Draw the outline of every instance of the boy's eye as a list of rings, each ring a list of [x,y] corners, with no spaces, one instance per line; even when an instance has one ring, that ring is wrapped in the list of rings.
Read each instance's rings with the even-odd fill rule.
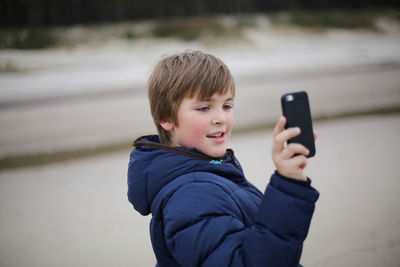
[[[226,110],[229,110],[233,108],[233,105],[227,104],[226,104],[222,107]]]
[[[206,111],[209,110],[209,107],[201,107],[196,110],[202,111]]]

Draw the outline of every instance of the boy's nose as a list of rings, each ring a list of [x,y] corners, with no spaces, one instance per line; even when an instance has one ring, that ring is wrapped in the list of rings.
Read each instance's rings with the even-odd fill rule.
[[[213,124],[224,124],[226,121],[227,120],[226,115],[223,111],[219,111],[221,112],[216,112],[212,121]]]

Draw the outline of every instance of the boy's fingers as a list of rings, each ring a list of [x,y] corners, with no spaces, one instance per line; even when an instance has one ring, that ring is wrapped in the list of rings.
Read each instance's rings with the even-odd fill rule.
[[[294,157],[298,160],[298,164],[297,167],[298,165],[300,169],[304,169],[307,165],[308,162],[306,157],[302,155]]]
[[[275,126],[274,131],[274,137],[272,147],[272,154],[273,158],[279,153],[281,152],[284,147],[282,146],[285,144],[278,142],[277,142],[276,138],[284,129],[284,127],[286,123],[286,118],[283,116],[281,116],[278,120]]]
[[[282,155],[282,157],[285,158],[292,158],[294,155],[299,154],[306,156],[309,154],[309,150],[304,146],[300,144],[296,143],[291,143],[283,150]]]
[[[283,131],[274,137],[274,141],[280,145],[282,145],[290,139],[300,134],[301,131],[300,128],[296,127],[292,127],[294,128],[290,128]]]
[[[278,134],[284,130],[284,127],[286,123],[286,118],[283,116],[281,116],[278,120],[274,128],[274,136],[278,135]]]
[[[286,142],[290,139],[296,136],[300,133],[300,129],[296,127],[297,128],[290,128],[283,131],[276,135],[273,140],[272,153],[273,157],[284,150],[285,146],[285,142]]]
[[[317,133],[315,131],[313,132],[314,136],[314,140],[316,140],[318,137]]]
[[[304,169],[307,165],[308,162],[305,156],[301,155],[294,157],[291,159],[290,160],[292,165],[297,167],[297,172],[298,172],[302,174]]]

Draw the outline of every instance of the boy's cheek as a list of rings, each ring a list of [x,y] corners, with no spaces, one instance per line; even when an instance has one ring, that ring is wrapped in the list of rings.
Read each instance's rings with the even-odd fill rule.
[[[232,120],[229,122],[228,127],[228,132],[227,130],[228,134],[228,137],[230,137],[232,131],[234,126],[234,121],[232,117]]]

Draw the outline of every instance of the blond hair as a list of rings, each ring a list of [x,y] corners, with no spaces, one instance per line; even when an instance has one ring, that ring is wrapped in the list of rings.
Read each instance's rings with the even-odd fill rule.
[[[170,141],[169,133],[161,127],[160,122],[172,122],[178,127],[177,113],[180,104],[185,97],[192,97],[196,96],[200,99],[207,99],[211,97],[215,94],[224,94],[230,89],[234,97],[235,91],[235,86],[233,78],[227,66],[218,58],[212,55],[198,51],[187,50],[187,51],[162,58],[155,67],[148,81],[148,93],[151,109],[151,113],[159,135],[161,143],[168,144]]]

